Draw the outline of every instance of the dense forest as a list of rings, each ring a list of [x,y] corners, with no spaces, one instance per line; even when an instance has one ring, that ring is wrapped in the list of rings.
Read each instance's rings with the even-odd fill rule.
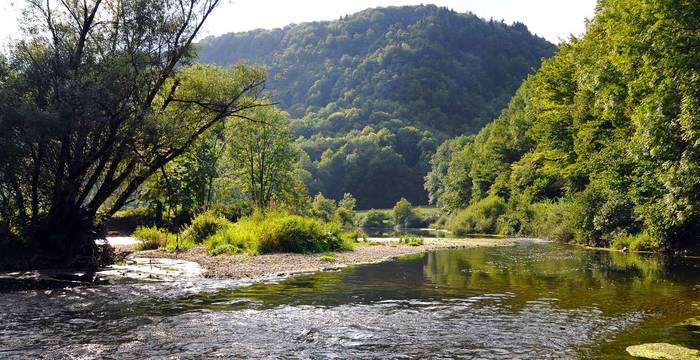
[[[623,0],[599,2],[594,19],[588,23],[586,35],[563,44],[554,57],[545,61],[535,75],[528,78],[498,117],[475,136],[464,136],[442,143],[431,161],[432,167],[426,185],[431,198],[447,210],[449,227],[459,232],[489,232],[532,235],[599,246],[646,250],[697,247],[700,230],[700,46],[700,4],[695,1],[648,1]]]
[[[503,22],[483,20],[470,13],[464,14],[430,5],[370,9],[333,21],[290,25],[282,29],[253,31],[206,38],[198,43],[199,61],[223,66],[242,61],[265,65],[269,71],[267,87],[281,107],[290,114],[293,133],[305,154],[300,159],[304,172],[303,178],[311,194],[321,192],[330,198],[341,199],[344,193],[353,193],[357,198],[359,208],[390,207],[403,196],[415,203],[427,203],[427,197],[423,187],[423,179],[429,167],[429,159],[442,141],[455,135],[475,133],[499,112],[525,77],[555,50],[555,46],[531,34],[522,23],[507,25]]]

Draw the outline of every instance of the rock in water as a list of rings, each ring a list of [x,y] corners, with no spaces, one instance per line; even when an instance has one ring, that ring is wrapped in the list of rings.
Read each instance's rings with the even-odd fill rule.
[[[700,359],[700,351],[666,343],[647,343],[649,344],[636,345],[627,347],[626,350],[631,356],[652,359],[681,360],[696,360]]]

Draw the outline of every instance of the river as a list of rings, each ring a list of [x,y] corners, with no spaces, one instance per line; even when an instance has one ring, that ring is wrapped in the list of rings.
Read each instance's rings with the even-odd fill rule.
[[[199,358],[203,357],[306,358],[434,358],[527,359],[626,358],[625,347],[646,342],[667,342],[700,350],[700,327],[682,322],[700,315],[700,259],[588,251],[560,244],[523,241],[512,247],[447,250],[405,257],[398,260],[251,284],[225,280],[191,279],[174,282],[142,282],[40,291],[25,291],[0,294],[0,358]]]

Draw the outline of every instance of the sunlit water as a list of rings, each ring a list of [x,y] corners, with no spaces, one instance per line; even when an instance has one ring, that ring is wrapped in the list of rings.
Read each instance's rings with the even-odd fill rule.
[[[465,358],[508,359],[625,358],[625,346],[647,342],[668,342],[700,350],[700,327],[678,324],[700,314],[700,260],[587,251],[561,245],[525,242],[512,247],[439,251],[388,262],[246,286],[238,282],[210,280],[128,284],[0,294],[0,358],[199,358],[203,357],[364,358]]]

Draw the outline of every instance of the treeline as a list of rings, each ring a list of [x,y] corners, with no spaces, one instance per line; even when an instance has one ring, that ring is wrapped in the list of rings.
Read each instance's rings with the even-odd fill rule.
[[[282,108],[291,114],[293,132],[308,155],[303,167],[310,175],[304,179],[312,192],[319,191],[338,200],[346,191],[357,195],[359,208],[389,207],[404,195],[415,204],[428,201],[421,182],[429,167],[429,158],[442,140],[460,133],[474,133],[498,113],[527,74],[556,49],[552,44],[531,34],[523,24],[507,25],[501,22],[482,20],[472,14],[461,14],[434,5],[370,9],[335,21],[307,23],[274,30],[261,30],[206,38],[198,44],[200,62],[228,65],[241,60],[266,65],[269,70],[268,87]]]
[[[697,247],[700,234],[700,75],[700,4],[693,1],[652,1],[616,0],[599,2],[594,19],[588,23],[586,35],[561,45],[559,52],[523,83],[502,114],[475,136],[460,137],[442,144],[431,161],[432,169],[425,184],[431,198],[452,214],[442,221],[457,232],[488,232],[532,235],[592,245],[642,250]]]

